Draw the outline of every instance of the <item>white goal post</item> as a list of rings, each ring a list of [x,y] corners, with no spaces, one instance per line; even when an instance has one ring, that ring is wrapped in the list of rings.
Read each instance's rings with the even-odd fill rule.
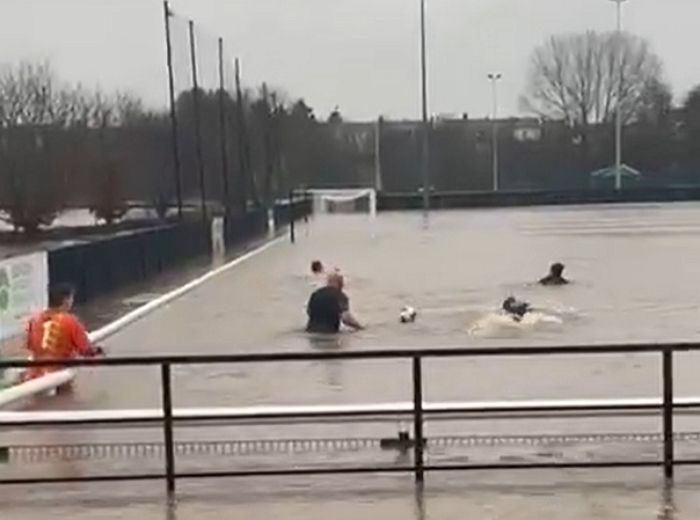
[[[314,188],[302,190],[312,197],[313,214],[331,213],[336,211],[341,212],[347,212],[358,211],[358,202],[363,199],[367,199],[367,209],[369,214],[370,222],[373,224],[376,219],[377,211],[377,199],[376,190],[371,188],[355,188],[321,189]]]

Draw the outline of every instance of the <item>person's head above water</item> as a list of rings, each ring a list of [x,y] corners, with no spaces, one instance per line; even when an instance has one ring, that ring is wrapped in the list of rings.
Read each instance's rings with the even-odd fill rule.
[[[502,305],[502,309],[506,312],[510,314],[522,317],[530,310],[530,306],[527,302],[518,300],[515,297],[511,296],[504,300]]]
[[[570,282],[562,276],[565,268],[564,264],[560,262],[555,263],[551,264],[549,274],[545,277],[540,280],[539,284],[546,286],[559,286],[566,285]]]
[[[557,277],[561,277],[563,274],[565,268],[564,264],[563,264],[559,262],[555,262],[557,263],[553,263],[550,267],[550,275]]]
[[[327,285],[335,288],[339,290],[343,290],[344,286],[344,278],[342,274],[336,270],[327,275]]]
[[[48,304],[50,309],[65,311],[65,312],[70,311],[73,306],[76,289],[70,284],[61,283],[54,286],[50,287],[49,292]]]
[[[321,261],[319,260],[313,260],[311,263],[311,271],[312,273],[317,275],[323,273],[324,269],[324,267]]]

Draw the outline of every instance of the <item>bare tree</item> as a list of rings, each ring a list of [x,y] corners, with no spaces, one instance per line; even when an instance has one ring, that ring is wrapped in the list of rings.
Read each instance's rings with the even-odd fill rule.
[[[92,207],[96,214],[108,222],[118,218],[123,214],[125,207],[122,201],[120,157],[109,151],[109,129],[140,123],[147,116],[139,99],[127,93],[106,94],[99,89],[86,89],[80,84],[73,86],[60,82],[48,62],[21,62],[16,65],[0,65],[0,181],[0,209],[5,211],[0,217],[10,222],[17,228],[33,233],[39,226],[50,224],[64,204],[70,202],[86,203],[86,187],[93,186]],[[70,192],[74,199],[69,201],[66,197]]]
[[[41,124],[46,122],[50,111],[49,106],[53,88],[54,79],[53,74],[48,64],[33,64],[24,62],[15,67],[6,66],[0,69],[0,117],[4,128],[24,124]]]
[[[66,124],[66,113],[63,109],[61,88],[49,64],[22,62],[15,66],[0,67],[0,130],[3,134],[0,165],[0,175],[3,181],[2,203],[5,214],[3,218],[10,221],[17,230],[21,229],[30,232],[36,231],[39,226],[53,221],[61,204],[61,193],[55,177],[50,174],[52,159],[51,154],[50,131]]]
[[[154,114],[147,112],[144,108],[142,100],[129,92],[124,92],[120,91],[115,94],[114,99],[114,112],[117,126],[128,126],[141,123],[146,119],[154,118]]]
[[[609,122],[613,120],[618,101],[619,92],[623,121],[627,123],[644,118],[646,110],[657,110],[649,106],[650,101],[670,99],[669,90],[663,79],[663,64],[645,39],[626,33],[599,33],[591,31],[581,34],[553,36],[532,53],[525,94],[521,97],[521,105],[526,110],[548,118],[566,120],[570,125],[584,128],[593,124]]]

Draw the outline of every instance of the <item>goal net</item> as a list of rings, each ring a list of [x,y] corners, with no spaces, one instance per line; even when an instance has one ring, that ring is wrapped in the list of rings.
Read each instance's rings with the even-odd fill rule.
[[[312,197],[313,214],[359,213],[366,212],[371,222],[376,220],[377,205],[376,190],[367,188],[357,188],[351,189],[314,189],[306,190],[308,194]]]

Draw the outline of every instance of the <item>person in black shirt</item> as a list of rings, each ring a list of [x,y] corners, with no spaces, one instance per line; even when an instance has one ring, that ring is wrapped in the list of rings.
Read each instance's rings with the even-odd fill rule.
[[[565,266],[561,263],[558,262],[551,265],[550,269],[550,273],[539,281],[539,284],[545,286],[558,286],[565,285],[569,284],[569,281],[563,277],[564,267]]]
[[[309,300],[307,306],[308,323],[306,328],[307,332],[332,334],[339,332],[341,323],[358,331],[363,327],[350,311],[349,299],[343,291],[344,280],[341,274],[335,272],[328,275],[326,286],[314,291]]]

